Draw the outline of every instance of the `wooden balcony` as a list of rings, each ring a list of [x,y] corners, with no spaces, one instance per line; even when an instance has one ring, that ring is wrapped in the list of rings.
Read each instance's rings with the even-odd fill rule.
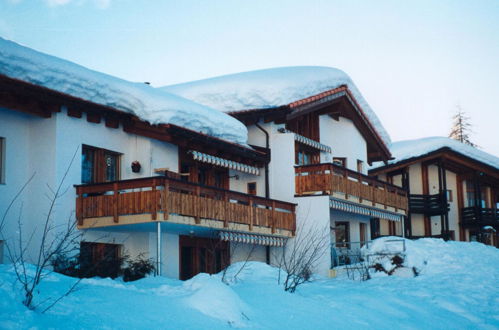
[[[272,234],[284,236],[293,236],[296,228],[295,204],[255,196],[186,182],[178,179],[159,176],[145,178],[76,186],[77,197],[76,202],[76,215],[79,229],[84,229],[106,227],[160,221],[212,228],[225,229],[253,232],[261,234]]]
[[[333,195],[347,200],[355,198],[355,202],[364,204],[368,204],[374,207],[380,207],[384,209],[391,207],[397,212],[402,210],[406,212],[408,208],[408,202],[407,191],[393,185],[383,182],[362,174],[331,163],[325,163],[300,166],[295,167],[295,189],[297,196],[306,196],[320,193]]]
[[[443,192],[438,194],[431,195],[409,194],[409,209],[411,213],[424,214],[429,216],[433,216],[445,214],[449,210],[449,206],[447,200],[446,194],[447,193]]]
[[[466,207],[461,209],[462,223],[466,226],[491,226],[495,228],[499,229],[499,210],[492,208],[470,207]]]

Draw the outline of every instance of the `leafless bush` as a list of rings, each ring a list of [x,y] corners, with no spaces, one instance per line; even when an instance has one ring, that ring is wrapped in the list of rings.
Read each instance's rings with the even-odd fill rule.
[[[293,293],[299,285],[311,280],[314,269],[317,263],[325,254],[329,246],[328,228],[312,227],[306,229],[302,226],[297,231],[297,236],[293,239],[288,239],[284,246],[281,254],[277,258],[277,266],[285,272],[283,282],[284,286],[284,290]],[[280,282],[280,272],[278,281]]]
[[[246,268],[248,263],[252,257],[256,247],[256,244],[252,244],[250,250],[246,254],[246,256],[243,261],[239,263],[238,268],[231,276],[229,280],[228,275],[228,269],[231,267],[229,259],[228,266],[224,268],[222,272],[222,281],[227,284],[237,282],[237,279],[240,273]],[[238,242],[233,242],[235,243],[231,243],[231,254],[233,254],[237,251],[242,248],[242,243]]]
[[[36,309],[41,303],[34,305],[34,297],[38,291],[38,287],[43,279],[49,274],[48,267],[57,256],[75,254],[79,247],[80,235],[77,230],[73,215],[72,213],[65,223],[57,225],[53,218],[56,205],[65,192],[62,188],[74,160],[78,152],[78,148],[74,154],[68,167],[61,181],[55,190],[51,189],[48,185],[49,194],[47,195],[49,202],[48,210],[41,223],[40,242],[35,246],[38,252],[33,261],[34,270],[29,264],[27,253],[32,244],[35,234],[39,229],[36,225],[32,227],[30,232],[26,235],[24,231],[24,225],[22,212],[23,210],[22,202],[17,221],[17,241],[6,236],[5,231],[5,227],[7,216],[13,206],[33,179],[35,174],[24,184],[8,206],[3,215],[0,225],[0,238],[5,241],[5,247],[9,258],[13,265],[17,280],[21,285],[23,292],[24,298],[22,303],[29,309]],[[79,280],[61,296],[50,301],[44,301],[45,307],[42,312],[49,310],[61,299],[74,291]]]

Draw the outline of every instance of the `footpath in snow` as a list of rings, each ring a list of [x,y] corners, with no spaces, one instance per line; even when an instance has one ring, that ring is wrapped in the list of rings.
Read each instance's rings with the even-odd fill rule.
[[[284,329],[360,329],[364,328],[385,329],[389,328],[420,329],[499,329],[499,249],[476,243],[450,242],[434,239],[422,239],[415,241],[406,241],[405,265],[419,269],[420,275],[416,277],[405,277],[381,275],[362,283],[342,278],[330,279],[320,278],[313,282],[304,284],[293,294],[284,291],[281,285],[277,284],[278,269],[259,262],[251,262],[240,272],[241,263],[231,266],[226,275],[227,285],[222,280],[222,274],[210,275],[200,274],[185,282],[161,277],[151,277],[134,282],[96,278],[83,280],[77,290],[45,314],[27,310],[21,303],[22,298],[10,265],[0,265],[0,329],[41,329],[50,328],[63,329],[140,329],[144,328],[191,329],[246,328]],[[62,293],[76,280],[52,272],[40,288],[39,302]],[[387,249],[385,239],[378,239],[370,248],[371,252]]]

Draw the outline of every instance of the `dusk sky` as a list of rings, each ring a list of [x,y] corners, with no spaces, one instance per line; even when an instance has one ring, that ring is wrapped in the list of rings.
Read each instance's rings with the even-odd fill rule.
[[[450,130],[452,116],[458,105],[471,117],[474,132],[470,138],[484,150],[499,156],[499,4],[498,0],[482,1],[332,1],[148,1],[126,0],[0,0],[0,36],[43,52],[75,62],[86,67],[133,81],[148,81],[155,87],[232,73],[272,67],[300,65],[315,65],[336,67],[349,74],[381,120],[394,141],[429,136],[447,136]]]

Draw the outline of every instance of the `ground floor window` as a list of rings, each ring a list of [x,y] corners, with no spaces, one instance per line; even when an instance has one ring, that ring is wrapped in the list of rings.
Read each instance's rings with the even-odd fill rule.
[[[371,218],[370,224],[371,228],[371,239],[375,239],[379,237],[380,237],[381,233],[380,224],[380,219],[378,218]]]
[[[213,274],[219,272],[229,265],[229,243],[218,239],[203,238],[186,236],[180,236],[179,242],[180,278],[182,280],[186,280],[200,273],[206,273]]]
[[[349,223],[347,222],[336,222],[335,230],[336,242],[336,246],[339,247],[343,247],[347,248],[350,241],[349,228]]]
[[[93,277],[95,276],[115,278],[119,276],[122,264],[121,245],[115,244],[88,242],[82,242],[80,246],[80,268],[82,277]]]

